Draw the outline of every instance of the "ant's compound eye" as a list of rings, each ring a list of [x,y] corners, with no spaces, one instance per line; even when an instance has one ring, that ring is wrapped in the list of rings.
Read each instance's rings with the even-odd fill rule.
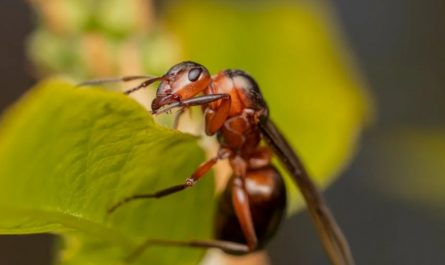
[[[200,76],[202,72],[202,68],[193,68],[189,71],[188,76],[189,81],[193,82],[199,79]]]

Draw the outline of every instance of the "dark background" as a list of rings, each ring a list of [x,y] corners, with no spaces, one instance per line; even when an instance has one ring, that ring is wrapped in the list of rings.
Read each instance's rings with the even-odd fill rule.
[[[382,133],[395,127],[416,127],[439,128],[445,126],[445,2],[441,0],[402,0],[384,1],[362,0],[351,1],[335,0],[334,4],[344,33],[357,58],[360,67],[376,100],[378,119],[363,135],[360,150],[351,165],[342,176],[326,193],[327,199],[349,239],[358,264],[429,264],[445,264],[445,232],[443,215],[434,213],[418,204],[395,199],[377,192],[368,184],[382,180],[374,165],[379,156],[378,142]],[[33,16],[25,2],[13,0],[1,0],[0,5],[0,65],[1,79],[0,110],[4,110],[34,83],[25,53],[25,41],[33,26]],[[327,264],[310,220],[305,212],[287,220],[269,249],[273,264]],[[49,234],[28,236],[0,236],[0,265],[41,264],[50,264],[53,239]]]
[[[0,110],[3,111],[7,106],[11,104],[33,84],[34,80],[30,75],[30,66],[26,59],[25,49],[26,50],[24,41],[33,28],[33,24],[31,11],[25,1],[7,0],[2,0],[0,3],[0,34],[1,38],[0,45],[0,82],[1,86],[0,101]],[[34,235],[30,236],[0,236],[0,265],[19,265],[23,264],[44,265],[49,265],[52,258],[51,250],[52,238],[48,235]]]

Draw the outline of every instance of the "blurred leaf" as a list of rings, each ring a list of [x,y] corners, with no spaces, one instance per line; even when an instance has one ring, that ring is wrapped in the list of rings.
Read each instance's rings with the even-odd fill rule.
[[[42,28],[43,29],[36,30],[29,40],[28,47],[29,45],[28,55],[34,62],[36,68],[41,72],[49,72],[56,73],[63,69],[67,72],[64,73],[69,73],[73,76],[85,76],[85,66],[82,57],[82,48],[81,43],[78,37],[73,37],[68,40],[61,38],[56,34]]]
[[[93,13],[94,19],[98,25],[107,32],[117,37],[127,38],[138,34],[145,33],[150,30],[152,16],[151,11],[151,1],[143,0],[132,0],[128,1],[114,0],[108,0],[104,1],[91,1],[95,7],[86,10],[93,10],[97,11]]]
[[[30,0],[39,17],[41,27],[53,32],[60,36],[73,36],[85,33],[85,31],[101,31],[115,37],[127,37],[135,33],[145,31],[150,28],[152,15],[151,1],[143,0],[129,0],[125,1],[115,0],[98,0],[94,1],[88,0]]]
[[[141,74],[145,72],[152,74],[161,72],[177,61],[178,47],[169,33],[159,29],[155,21],[153,1],[145,0],[129,0],[125,1],[115,0],[31,0],[31,4],[40,19],[36,28],[29,38],[27,50],[30,58],[37,73],[40,77],[48,75],[61,74],[80,81],[93,78],[115,76],[129,74]]]
[[[442,129],[399,129],[384,134],[379,137],[374,145],[374,152],[380,154],[373,158],[376,176],[371,186],[377,186],[389,196],[403,199],[413,205],[417,204],[418,206],[425,205],[443,209],[445,205],[445,131]]]
[[[244,69],[256,78],[269,105],[272,116],[301,155],[311,174],[321,186],[325,186],[333,180],[348,161],[355,150],[357,138],[370,113],[366,95],[361,89],[361,83],[350,64],[341,42],[335,36],[335,29],[328,13],[320,6],[303,1],[285,2],[281,1],[269,2],[242,3],[237,1],[176,1],[177,5],[171,5],[167,15],[170,29],[178,36],[184,50],[184,59],[197,61],[207,66],[213,72],[228,68]],[[294,185],[288,185],[291,197],[291,212],[302,205]]]
[[[56,0],[30,0],[30,2],[36,11],[39,19],[38,21],[42,28],[46,28],[47,30],[55,32],[59,35],[70,34],[79,34],[85,29],[88,22],[89,13],[85,11],[88,10],[89,0],[66,0],[62,1]]]
[[[0,234],[21,234],[50,232],[65,235],[65,249],[59,258],[61,264],[120,264],[135,246],[147,238],[188,239],[194,238],[205,239],[211,237],[213,205],[213,182],[211,177],[206,178],[191,190],[160,200],[134,202],[123,207],[110,217],[106,213],[106,209],[124,197],[138,193],[148,193],[183,182],[204,159],[194,137],[158,127],[145,110],[132,100],[120,94],[98,90],[75,88],[62,80],[50,80],[38,85],[6,113],[0,124]],[[155,247],[147,251],[137,264],[196,264],[202,255],[203,251],[180,248],[168,248],[168,256],[164,248]]]

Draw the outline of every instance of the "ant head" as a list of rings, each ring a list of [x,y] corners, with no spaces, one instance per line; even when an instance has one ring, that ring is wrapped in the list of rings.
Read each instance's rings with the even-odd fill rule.
[[[162,78],[156,93],[156,97],[152,103],[152,112],[154,113],[162,107],[179,101],[191,98],[198,94],[207,88],[211,81],[210,75],[207,69],[203,66],[194,62],[186,61],[173,66]]]

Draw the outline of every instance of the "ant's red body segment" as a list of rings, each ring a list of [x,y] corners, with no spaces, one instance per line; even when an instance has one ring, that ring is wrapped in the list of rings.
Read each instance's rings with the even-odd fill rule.
[[[206,134],[211,135],[216,134],[220,147],[216,156],[201,165],[184,184],[173,186],[151,194],[134,195],[123,200],[110,208],[109,213],[133,199],[160,198],[191,187],[221,159],[229,159],[233,174],[225,190],[221,196],[215,225],[217,241],[195,241],[149,240],[133,253],[130,258],[135,258],[147,247],[153,244],[174,245],[198,247],[216,247],[230,253],[248,253],[263,247],[274,234],[284,215],[286,203],[285,187],[280,173],[271,164],[272,152],[276,154],[292,176],[295,183],[300,189],[329,259],[335,265],[350,265],[354,264],[347,242],[318,190],[308,176],[300,160],[283,136],[268,116],[269,111],[257,84],[252,77],[240,70],[225,70],[212,77],[204,66],[193,62],[184,62],[173,66],[164,76],[148,79],[135,88],[128,90],[127,94],[149,85],[155,81],[161,81],[152,104],[152,114],[159,114],[175,108],[183,109],[193,106],[202,106],[204,114]],[[92,84],[108,82],[125,81],[145,78],[139,76],[89,82],[83,84]],[[268,146],[261,145],[261,140],[265,140]]]

